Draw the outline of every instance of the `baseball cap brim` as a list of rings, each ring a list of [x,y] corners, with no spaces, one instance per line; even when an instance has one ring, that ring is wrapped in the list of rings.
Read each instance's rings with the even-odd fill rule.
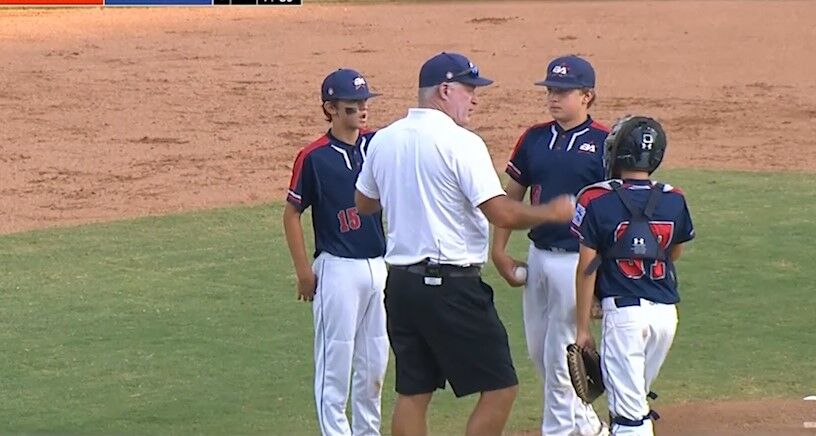
[[[330,98],[324,101],[335,101],[339,100],[354,101],[365,100],[382,95],[379,93],[372,93],[370,92],[366,94],[357,94],[345,96],[343,95],[334,95]]]
[[[462,76],[464,77],[458,77],[453,80],[461,83],[471,85],[476,87],[487,86],[493,84],[493,80],[481,77]]]
[[[546,80],[542,80],[544,81],[539,81],[535,82],[535,85],[563,89],[579,89],[584,87],[574,84],[566,83],[558,81]]]

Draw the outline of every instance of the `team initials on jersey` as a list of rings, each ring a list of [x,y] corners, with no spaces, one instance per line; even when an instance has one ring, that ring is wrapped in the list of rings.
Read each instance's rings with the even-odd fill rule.
[[[674,229],[674,221],[650,221],[649,225],[652,232],[656,237],[658,242],[663,249],[668,249],[673,237]],[[617,260],[617,264],[620,272],[626,277],[630,279],[640,279],[645,276],[646,270],[644,259],[630,259],[626,260]],[[650,268],[650,276],[652,280],[660,280],[666,278],[666,262],[659,260],[655,260]],[[634,237],[631,246],[634,254],[645,254],[646,251],[645,238]],[[629,225],[629,221],[624,221],[619,224],[615,231],[614,237],[615,243],[624,234]]]
[[[591,153],[595,153],[596,151],[596,145],[591,143],[585,143],[579,146],[580,151]]]
[[[338,212],[337,217],[339,221],[341,233],[345,233],[354,230],[358,230],[361,226],[361,220],[356,207],[352,207]]]

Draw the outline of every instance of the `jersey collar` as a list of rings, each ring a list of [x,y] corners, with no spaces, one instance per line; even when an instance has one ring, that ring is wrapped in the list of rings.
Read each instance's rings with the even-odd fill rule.
[[[431,108],[409,108],[408,115],[409,118],[430,118],[435,120],[440,121],[446,122],[451,124],[455,124],[455,122],[450,116],[443,112],[439,110]]]
[[[558,134],[567,134],[572,133],[589,128],[593,122],[591,116],[587,115],[587,119],[584,122],[573,128],[568,130],[563,130],[557,121],[553,120],[553,125],[555,129]]]
[[[332,134],[331,129],[329,129],[326,134],[326,135],[330,140],[332,144],[345,146],[347,147],[354,148],[356,145],[349,144],[339,139]],[[358,134],[358,144],[360,140],[362,136],[361,134]]]
[[[626,185],[644,186],[648,186],[652,184],[652,181],[648,179],[623,179],[623,183]]]

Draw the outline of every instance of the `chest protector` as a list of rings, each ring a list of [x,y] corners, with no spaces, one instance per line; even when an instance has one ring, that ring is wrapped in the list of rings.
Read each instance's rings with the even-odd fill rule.
[[[662,247],[658,238],[654,233],[650,225],[655,210],[663,193],[664,185],[659,183],[655,184],[651,189],[645,208],[641,211],[633,204],[626,189],[617,181],[612,181],[610,185],[630,214],[629,224],[610,249],[603,252],[599,251],[597,256],[592,260],[584,273],[589,275],[597,271],[603,259],[625,260],[636,259],[664,261],[670,264],[666,250]]]

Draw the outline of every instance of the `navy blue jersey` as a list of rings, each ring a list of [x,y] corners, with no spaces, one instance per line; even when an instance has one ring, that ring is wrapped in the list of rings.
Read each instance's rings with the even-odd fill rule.
[[[315,244],[315,257],[325,251],[335,256],[349,258],[371,258],[383,256],[385,251],[385,240],[380,213],[369,215],[359,215],[355,206],[355,183],[362,166],[369,142],[375,132],[361,132],[356,145],[347,144],[334,137],[330,131],[300,151],[295,161],[287,199],[300,213],[311,206]]]
[[[506,170],[507,174],[524,187],[531,187],[530,198],[532,204],[545,203],[562,194],[576,195],[584,187],[604,179],[603,159],[604,142],[610,130],[588,117],[586,121],[575,128],[565,131],[555,121],[530,127],[518,140]],[[575,237],[570,233],[568,224],[555,224],[547,223],[531,229],[528,235],[538,249],[578,252],[578,243]]]
[[[599,299],[616,296],[641,298],[660,303],[673,304],[679,301],[674,268],[670,260],[637,259],[623,260],[604,257],[598,271],[595,292]],[[630,221],[630,213],[610,185],[609,180],[585,188],[579,195],[571,230],[579,237],[582,244],[594,249],[602,255],[612,249],[618,237],[624,234]],[[681,191],[666,184],[649,224],[650,228],[658,243],[667,251],[674,245],[686,242],[694,238],[693,225],[685,199]],[[626,180],[621,182],[630,201],[636,208],[644,209],[654,183],[647,180]]]

